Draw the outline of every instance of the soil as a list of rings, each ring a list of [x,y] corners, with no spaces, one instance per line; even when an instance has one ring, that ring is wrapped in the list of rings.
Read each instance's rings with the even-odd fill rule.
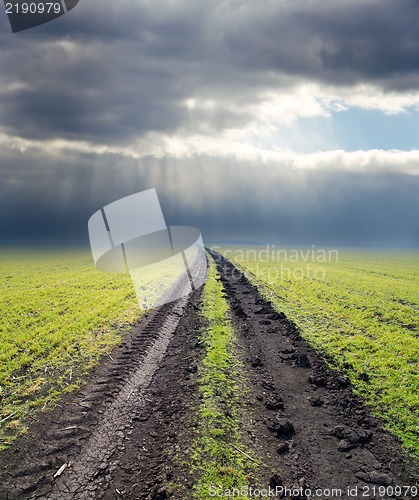
[[[149,499],[192,499],[193,476],[189,468],[188,448],[194,434],[194,409],[198,403],[196,373],[202,350],[199,316],[200,290],[189,296],[148,313],[125,339],[90,376],[88,382],[79,392],[64,399],[53,409],[39,414],[29,426],[29,433],[0,455],[0,499]],[[237,351],[245,366],[249,389],[243,427],[252,454],[261,458],[262,466],[256,482],[264,487],[282,486],[293,490],[293,498],[310,498],[303,490],[322,488],[324,498],[329,498],[326,488],[342,489],[339,498],[392,498],[376,494],[379,486],[412,486],[417,484],[419,465],[404,453],[398,441],[383,429],[381,423],[369,414],[341,375],[328,369],[324,361],[301,337],[296,327],[282,314],[275,311],[233,265],[214,253],[238,337]],[[347,487],[359,489],[355,495],[348,495]],[[409,493],[394,498],[414,498]]]
[[[397,439],[384,430],[379,420],[371,415],[368,410],[353,393],[347,380],[340,374],[329,369],[324,360],[303,339],[295,325],[263,299],[255,287],[229,261],[213,253],[232,310],[239,342],[243,349],[253,394],[252,411],[255,420],[253,432],[259,455],[266,457],[265,485],[269,484],[269,475],[272,471],[277,476],[276,480],[293,489],[319,489],[324,498],[328,489],[339,489],[342,493],[341,498],[355,498],[347,493],[349,487],[353,494],[357,488],[356,498],[391,498],[376,495],[379,486],[416,486],[419,478],[419,467],[417,462],[407,456]],[[414,498],[409,493],[396,498]]]

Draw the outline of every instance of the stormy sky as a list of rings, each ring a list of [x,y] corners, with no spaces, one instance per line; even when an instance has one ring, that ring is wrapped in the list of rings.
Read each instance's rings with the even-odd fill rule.
[[[419,246],[419,7],[417,0],[219,0],[82,0],[73,11],[50,23],[13,35],[4,12],[0,13],[0,242],[87,242],[87,220],[98,208],[127,195],[155,186],[168,224],[185,224],[198,226],[205,240],[266,241],[285,244]]]

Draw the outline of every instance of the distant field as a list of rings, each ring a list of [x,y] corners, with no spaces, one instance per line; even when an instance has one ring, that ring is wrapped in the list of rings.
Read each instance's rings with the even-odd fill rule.
[[[331,254],[312,249],[300,251],[283,250],[280,254],[271,248],[269,252],[262,248],[231,248],[220,251],[238,265],[278,310],[283,312],[298,325],[304,337],[319,350],[327,354],[331,359],[333,364],[346,373],[355,389],[401,440],[409,451],[419,456],[419,255],[412,253],[367,252],[341,251]]]
[[[10,249],[2,248],[0,252],[0,309],[1,313],[0,334],[0,449],[9,443],[15,435],[24,430],[21,420],[35,407],[40,407],[56,397],[59,392],[73,390],[80,382],[80,377],[119,341],[123,332],[140,316],[140,311],[129,275],[106,274],[96,271],[88,251],[54,251]]]

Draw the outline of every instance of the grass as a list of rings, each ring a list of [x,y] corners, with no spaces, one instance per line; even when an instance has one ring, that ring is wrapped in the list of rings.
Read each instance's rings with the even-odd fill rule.
[[[241,431],[241,413],[244,409],[246,395],[243,365],[237,357],[234,348],[235,334],[230,319],[228,305],[223,295],[223,287],[219,280],[214,262],[210,259],[209,276],[204,290],[201,314],[203,327],[202,338],[205,345],[205,354],[198,370],[198,392],[200,403],[196,413],[197,435],[192,447],[192,460],[194,471],[199,475],[194,487],[195,496],[197,500],[211,498],[215,491],[230,490],[247,486],[258,463],[246,457],[246,448]],[[234,498],[248,498],[239,495]]]
[[[96,272],[89,251],[53,251],[13,249],[0,249],[0,309],[3,313],[0,328],[0,422],[0,450],[10,444],[17,435],[25,431],[24,422],[29,413],[56,400],[61,393],[71,391],[78,387],[84,374],[119,342],[122,335],[139,316],[140,311],[129,275],[107,274]]]
[[[297,324],[304,337],[317,349],[327,355],[333,365],[347,374],[356,393],[363,397],[374,413],[383,420],[387,428],[400,438],[406,449],[418,458],[419,454],[419,255],[411,253],[404,253],[339,251],[338,260],[332,258],[323,263],[316,252],[313,259],[304,262],[304,252],[295,262],[290,251],[278,260],[274,253],[268,261],[265,255],[231,248],[227,256],[236,263],[271,302],[278,311],[282,311]]]

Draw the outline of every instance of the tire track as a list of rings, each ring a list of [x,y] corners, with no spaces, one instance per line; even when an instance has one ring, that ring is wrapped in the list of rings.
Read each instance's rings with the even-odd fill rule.
[[[62,397],[53,409],[35,416],[29,425],[28,434],[24,436],[11,448],[0,454],[0,499],[14,500],[36,498],[44,499],[53,498],[68,499],[100,498],[107,487],[114,459],[121,453],[123,439],[129,440],[130,426],[144,411],[144,394],[161,362],[188,303],[189,297],[184,297],[145,314],[131,332],[126,335],[123,343],[116,347],[103,362],[90,373],[89,382],[76,393]],[[59,477],[54,478],[55,473],[66,463],[66,468]]]
[[[149,349],[142,362],[122,388],[104,415],[100,423],[92,433],[73,465],[65,470],[63,474],[58,478],[51,493],[44,498],[54,500],[78,499],[83,500],[97,498],[96,493],[100,480],[98,472],[107,462],[118,446],[121,446],[126,431],[130,426],[134,415],[143,402],[143,392],[149,385],[164,356],[185,308],[188,299],[184,297],[177,301],[172,310],[168,313],[156,339]]]
[[[418,466],[404,451],[395,437],[384,430],[380,421],[372,416],[352,391],[348,381],[340,374],[329,369],[322,358],[300,335],[296,326],[262,297],[259,292],[233,264],[215,252],[210,252],[216,261],[218,269],[234,319],[236,329],[251,382],[254,399],[252,406],[256,421],[253,429],[261,456],[265,455],[265,462],[275,475],[270,478],[268,473],[265,480],[277,486],[285,485],[290,488],[298,490],[337,488],[342,492],[341,498],[347,498],[348,488],[358,488],[358,492],[369,491],[366,498],[376,498],[373,487],[406,485],[417,486]],[[303,493],[299,499],[312,498]]]
[[[199,335],[200,324],[198,315],[200,295],[198,290],[188,298],[184,298],[149,313],[101,367],[90,375],[91,382],[78,393],[68,398],[62,409],[43,416],[31,430],[31,434],[0,461],[0,499],[111,500],[122,498],[129,500],[188,499],[193,497],[194,474],[189,470],[188,446],[194,434],[193,409],[196,404],[196,375],[203,348]],[[382,429],[352,393],[345,379],[329,370],[319,356],[300,336],[296,327],[264,300],[238,269],[214,253],[238,336],[238,355],[246,366],[250,389],[249,413],[242,422],[256,455],[262,458],[263,466],[259,479],[262,485],[312,488],[329,486],[341,488],[385,484],[416,484],[419,469],[403,452],[396,440]],[[63,464],[72,462],[56,480],[54,474]],[[294,498],[313,498],[303,495]]]

